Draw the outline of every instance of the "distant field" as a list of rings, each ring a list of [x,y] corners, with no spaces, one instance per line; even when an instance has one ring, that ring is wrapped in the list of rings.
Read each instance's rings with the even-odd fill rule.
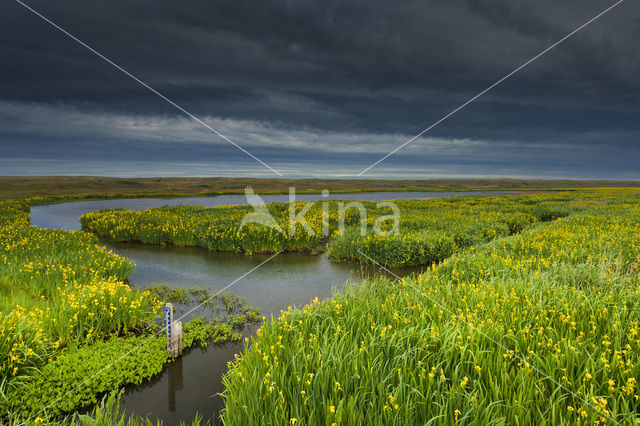
[[[561,188],[636,187],[640,187],[639,181],[584,180],[534,180],[500,179],[494,180],[470,179],[402,180],[342,179],[281,179],[212,177],[208,178],[161,178],[128,178],[51,176],[53,177],[0,177],[0,199],[45,196],[91,196],[97,197],[116,194],[142,196],[155,195],[164,196],[205,195],[242,192],[246,186],[252,186],[259,192],[286,192],[290,186],[296,186],[297,192],[329,190],[336,191],[437,191],[470,190],[496,190],[519,189],[523,190]]]

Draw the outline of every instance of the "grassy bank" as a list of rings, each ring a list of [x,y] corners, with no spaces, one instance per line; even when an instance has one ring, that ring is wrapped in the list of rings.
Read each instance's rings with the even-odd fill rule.
[[[156,302],[150,302],[144,293],[133,289],[121,282],[130,274],[132,264],[97,245],[94,237],[85,233],[35,229],[28,225],[28,204],[4,201],[0,206],[0,283],[2,323],[0,327],[0,383],[4,389],[20,382],[25,375],[30,375],[34,367],[48,359],[57,349],[73,344],[80,344],[88,339],[104,337],[109,334],[128,331],[153,318],[158,307]]]
[[[470,248],[433,267],[430,272],[403,282],[369,281],[336,295],[332,300],[294,309],[264,326],[226,376],[224,424],[290,423],[295,424],[544,424],[607,423],[637,424],[640,411],[640,394],[637,381],[640,376],[640,310],[640,198],[635,191],[592,193],[587,207],[559,220],[537,223],[519,233]]]
[[[29,225],[29,205],[27,201],[0,201],[0,346],[0,423],[7,422],[19,423],[28,418],[58,419],[72,410],[98,401],[102,394],[130,384],[136,384],[158,373],[171,358],[167,355],[165,338],[157,337],[159,309],[165,300],[188,305],[209,300],[207,306],[220,315],[209,321],[199,319],[185,323],[183,345],[187,349],[198,344],[206,345],[211,341],[221,342],[238,339],[245,324],[258,321],[256,310],[225,294],[212,295],[202,289],[185,292],[165,286],[150,287],[144,290],[133,288],[124,282],[134,267],[131,262],[108,251],[98,244],[95,237],[87,233],[37,229]],[[121,361],[111,369],[101,370],[122,356]]]
[[[270,204],[268,208],[281,230],[259,224],[251,224],[241,227],[243,218],[254,210],[251,206],[201,207],[163,207],[140,211],[116,209],[86,213],[81,219],[83,229],[112,240],[122,242],[139,242],[147,244],[172,244],[180,246],[197,246],[217,251],[233,251],[249,253],[273,253],[278,251],[305,252],[324,250],[329,239],[329,252],[333,261],[367,261],[369,257],[386,266],[401,267],[424,265],[443,260],[462,248],[519,232],[533,223],[565,216],[582,207],[562,193],[523,196],[473,197],[421,200],[396,200],[395,204],[399,210],[398,233],[390,233],[394,226],[393,218],[384,219],[394,211],[390,206],[373,202],[361,202],[366,211],[362,213],[355,208],[347,208],[348,203],[335,201],[310,203],[300,202],[295,205],[295,214],[305,211],[304,216],[309,225],[309,231],[299,224],[294,233],[289,232],[290,211],[287,203]],[[373,232],[377,225],[381,233]],[[362,225],[367,228],[361,233]]]

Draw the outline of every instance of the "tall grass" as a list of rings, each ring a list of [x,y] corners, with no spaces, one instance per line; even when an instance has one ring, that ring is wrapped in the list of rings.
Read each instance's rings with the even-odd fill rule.
[[[277,320],[267,323],[245,349],[226,377],[224,424],[294,423],[299,424],[512,424],[637,423],[640,411],[640,310],[640,206],[637,198],[607,199],[600,194],[602,205],[552,222],[540,222],[519,233],[468,249],[431,268],[428,273],[399,282],[380,279],[353,286],[327,301],[288,311]]]
[[[396,201],[401,213],[400,233],[394,235],[382,236],[371,233],[362,236],[356,229],[333,236],[328,246],[333,261],[349,261],[374,262],[391,267],[409,267],[429,264],[442,261],[462,249],[498,238],[519,233],[533,223],[555,219],[566,216],[578,208],[572,199],[567,199],[565,194],[553,194],[522,197],[462,197],[432,200],[400,200]]]
[[[110,335],[133,329],[153,319],[159,307],[158,302],[145,293],[131,288],[122,282],[132,270],[131,262],[112,253],[99,246],[95,237],[84,233],[37,229],[29,225],[29,204],[24,201],[6,201],[0,203],[0,338],[0,394],[18,385],[49,361],[59,349],[71,344],[77,345]]]
[[[19,424],[25,419],[38,424],[38,418],[52,424],[79,422],[85,424],[138,424],[147,420],[120,416],[116,413],[108,414],[102,409],[95,412],[93,417],[77,416],[72,419],[62,417],[74,409],[96,402],[101,394],[131,384],[138,384],[161,371],[164,365],[172,359],[166,352],[166,341],[158,336],[155,322],[162,300],[171,300],[184,305],[207,302],[205,306],[213,311],[214,317],[204,321],[201,317],[183,324],[183,348],[240,339],[242,328],[259,320],[258,310],[244,304],[241,299],[225,293],[213,296],[205,289],[196,288],[182,292],[167,286],[136,289],[123,282],[132,270],[132,263],[99,246],[94,236],[81,232],[42,230],[29,226],[29,206],[27,202],[9,201],[0,203],[0,348],[0,423],[9,422]],[[118,363],[105,370],[116,359]]]

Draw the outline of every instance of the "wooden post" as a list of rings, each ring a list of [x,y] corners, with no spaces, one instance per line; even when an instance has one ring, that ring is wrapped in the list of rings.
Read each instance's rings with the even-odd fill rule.
[[[181,321],[172,321],[171,340],[171,347],[173,355],[182,355],[182,325]]]
[[[178,355],[182,354],[182,322],[173,320],[173,305],[167,302],[165,310],[165,324],[167,336],[167,353],[170,355]]]

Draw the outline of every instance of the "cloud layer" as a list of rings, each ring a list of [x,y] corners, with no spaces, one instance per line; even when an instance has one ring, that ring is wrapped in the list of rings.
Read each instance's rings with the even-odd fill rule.
[[[33,0],[30,5],[270,164],[298,177],[319,173],[331,176],[355,174],[611,4],[603,1],[567,1],[513,2],[505,0],[404,1],[399,3],[376,1],[194,1],[183,5],[174,2],[110,1],[52,3]],[[640,178],[637,116],[640,111],[640,55],[634,41],[640,31],[640,4],[628,1],[380,165],[376,173],[384,177],[473,175],[606,178]],[[154,171],[161,164],[175,164],[176,174],[190,174],[189,164],[210,164],[211,174],[233,173],[233,163],[242,174],[270,173],[259,164],[184,115],[16,3],[2,4],[0,40],[0,153],[5,174],[12,173],[10,158],[37,162],[59,172],[61,161],[71,169],[82,162],[103,165],[134,161]]]

